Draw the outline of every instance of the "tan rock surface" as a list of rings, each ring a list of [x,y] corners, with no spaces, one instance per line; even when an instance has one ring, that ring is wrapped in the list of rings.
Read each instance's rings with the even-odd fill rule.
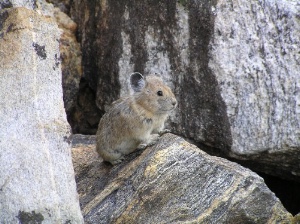
[[[126,160],[119,165],[113,166],[102,162],[95,153],[95,144],[91,140],[89,144],[84,143],[80,145],[73,146],[73,159],[76,171],[76,178],[82,209],[86,223],[236,223],[291,223],[293,219],[292,215],[286,211],[280,202],[264,183],[263,179],[251,171],[231,162],[221,158],[210,156],[181,138],[171,134],[165,134],[157,144],[142,151],[138,151],[129,155]],[[75,136],[78,143],[82,136]],[[90,160],[82,159],[82,156],[90,157]]]

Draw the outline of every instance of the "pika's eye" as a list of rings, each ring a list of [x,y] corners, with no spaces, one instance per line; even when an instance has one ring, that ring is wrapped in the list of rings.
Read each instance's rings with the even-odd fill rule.
[[[159,96],[163,96],[163,92],[162,91],[158,91],[157,94]]]

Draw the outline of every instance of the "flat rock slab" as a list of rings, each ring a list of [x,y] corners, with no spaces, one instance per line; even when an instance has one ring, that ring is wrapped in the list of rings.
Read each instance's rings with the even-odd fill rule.
[[[237,164],[218,157],[211,156],[179,137],[172,134],[165,134],[157,144],[142,151],[138,151],[127,156],[126,160],[117,166],[112,166],[103,162],[96,154],[94,140],[89,139],[80,144],[80,136],[75,136],[72,142],[77,142],[73,147],[73,162],[75,166],[77,184],[81,206],[86,223],[213,223],[291,223],[293,218],[282,205],[278,198],[268,189],[262,178],[251,171]],[[83,159],[83,155],[90,155],[90,160]]]

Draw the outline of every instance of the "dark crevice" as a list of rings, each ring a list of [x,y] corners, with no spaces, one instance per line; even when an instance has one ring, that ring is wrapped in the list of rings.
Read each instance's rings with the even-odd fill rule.
[[[79,91],[77,97],[75,105],[69,113],[67,113],[67,118],[70,125],[71,125],[73,134],[82,133],[80,134],[92,135],[96,133],[98,125],[100,118],[104,113],[104,111],[99,110],[96,104],[96,94],[94,90],[90,87],[85,78],[81,78],[79,86]]]
[[[269,188],[280,200],[285,208],[294,216],[299,213],[300,213],[300,192],[299,194],[300,187],[300,183],[293,181],[286,180],[273,176],[259,172],[256,173],[261,176],[264,180],[266,184]]]

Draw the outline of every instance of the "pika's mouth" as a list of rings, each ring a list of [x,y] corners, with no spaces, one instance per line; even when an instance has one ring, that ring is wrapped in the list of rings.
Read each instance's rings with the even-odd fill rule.
[[[164,109],[166,108],[160,110],[160,111],[167,112],[174,110],[176,107],[176,105],[168,109]]]

